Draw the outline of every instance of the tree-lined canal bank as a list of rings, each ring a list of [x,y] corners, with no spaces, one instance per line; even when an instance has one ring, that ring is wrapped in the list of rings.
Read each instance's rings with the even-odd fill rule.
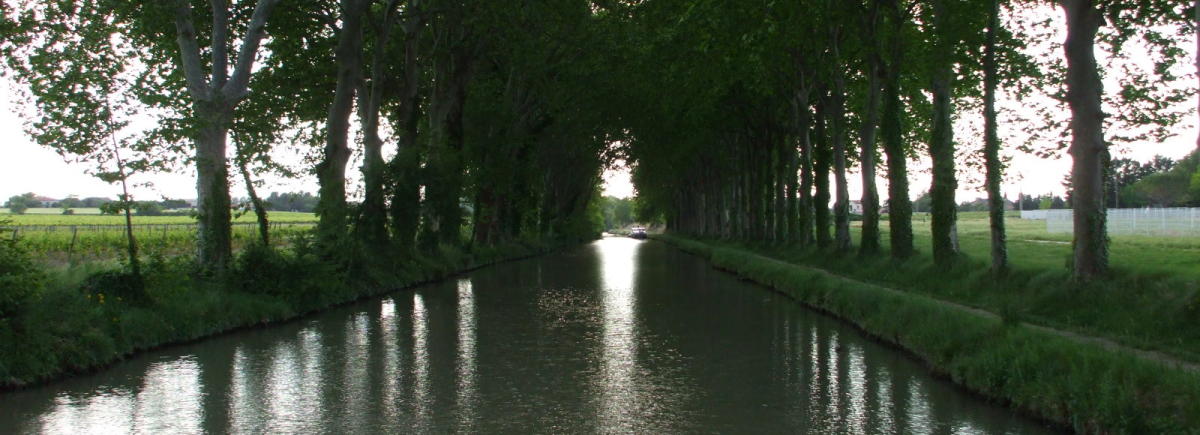
[[[1163,433],[1188,432],[1197,426],[1196,416],[1200,414],[1200,381],[1194,363],[1166,354],[1129,346],[1104,338],[1023,321],[1018,314],[971,307],[932,291],[903,287],[890,288],[861,278],[870,275],[885,283],[896,267],[916,268],[916,263],[864,266],[852,276],[843,276],[815,265],[781,260],[790,256],[777,249],[659,235],[659,239],[707,259],[716,267],[769,287],[803,304],[848,321],[867,334],[908,351],[934,371],[975,392],[1084,433]],[[969,285],[964,279],[946,285]]]
[[[70,432],[106,429],[130,432],[303,432],[326,431],[496,432],[500,431],[659,432],[729,431],[1034,433],[1048,430],[1008,409],[992,405],[931,374],[911,358],[865,337],[855,329],[709,266],[704,260],[661,243],[610,237],[589,245],[475,271],[458,278],[335,309],[302,321],[235,333],[197,343],[146,353],[99,373],[69,379],[37,388],[0,394],[0,425],[21,432]]]

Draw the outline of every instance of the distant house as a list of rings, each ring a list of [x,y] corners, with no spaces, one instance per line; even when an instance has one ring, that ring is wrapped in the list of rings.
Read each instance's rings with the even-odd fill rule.
[[[863,213],[863,206],[860,200],[851,200],[849,206],[849,210],[851,214],[862,215]]]
[[[61,200],[39,195],[33,198],[39,205],[39,207],[48,208],[57,207],[60,201]]]

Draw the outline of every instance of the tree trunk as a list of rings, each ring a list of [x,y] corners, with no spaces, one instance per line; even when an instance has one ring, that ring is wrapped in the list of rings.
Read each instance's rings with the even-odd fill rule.
[[[419,109],[421,97],[420,88],[421,67],[417,57],[420,39],[419,34],[426,23],[420,1],[412,1],[405,7],[404,40],[404,59],[396,114],[398,130],[398,149],[390,165],[392,177],[391,188],[392,199],[389,211],[392,222],[393,238],[400,247],[411,247],[415,241],[420,215],[419,175],[421,155],[419,143],[417,144],[420,113]]]
[[[932,250],[935,263],[945,265],[955,260],[958,254],[956,231],[956,209],[955,194],[957,183],[954,165],[954,153],[952,115],[952,83],[954,74],[953,63],[941,59],[934,68],[931,86],[933,97],[933,115],[931,137],[929,147],[932,162],[931,211]],[[949,19],[945,10],[945,0],[934,2],[935,19],[939,40],[937,45],[945,50],[953,50],[946,27]]]
[[[786,213],[787,218],[786,231],[788,243],[795,243],[799,241],[801,237],[799,233],[800,229],[799,222],[799,182],[797,172],[800,158],[795,140],[796,136],[792,134],[785,144],[785,156],[787,160],[785,171],[787,208]]]
[[[117,135],[117,129],[111,116],[113,111],[106,96],[103,103],[109,115],[106,120],[107,135],[110,140],[113,155],[117,168],[117,173],[122,191],[121,199],[125,218],[125,232],[127,244],[127,251],[130,270],[139,288],[143,285],[139,252],[132,221],[132,197],[129,192],[128,185],[129,174],[126,169],[124,160],[121,156]],[[71,246],[74,247],[74,235]]]
[[[1000,9],[999,0],[989,0],[989,12],[984,61],[984,102],[986,186],[988,197],[991,237],[991,268],[993,273],[999,275],[1007,271],[1008,265],[1004,217],[1005,213],[1005,201],[1000,188],[1003,175],[1003,166],[999,154],[1001,144],[997,133],[996,92],[999,79],[997,74],[996,53],[995,54]]]
[[[797,240],[803,247],[812,244],[814,236],[814,228],[813,217],[814,213],[812,188],[814,180],[813,153],[812,137],[810,130],[812,118],[808,102],[809,88],[804,88],[797,92],[793,103],[796,113],[797,131],[800,143],[799,163],[800,167],[800,179],[797,223],[798,229]]]
[[[319,217],[318,230],[318,239],[328,247],[338,242],[344,237],[349,223],[345,189],[346,167],[351,156],[348,140],[348,132],[357,83],[360,78],[362,41],[362,17],[369,0],[342,0],[342,26],[339,32],[339,39],[335,54],[335,61],[337,65],[337,83],[326,121],[326,141],[322,161],[315,167],[320,187],[316,211]]]
[[[789,153],[786,148],[787,140],[776,140],[772,135],[772,142],[775,158],[774,197],[775,201],[774,212],[774,240],[778,243],[785,242],[788,237],[789,214],[787,207],[788,190],[787,171],[789,164]]]
[[[246,187],[256,218],[260,237],[260,241],[264,247],[270,247],[269,223],[267,210],[264,203],[258,195],[250,173],[245,162],[239,162],[238,167]]]
[[[261,42],[265,36],[266,22],[279,0],[257,0],[231,74],[228,68],[228,3],[213,2],[213,42],[211,72],[206,74],[192,18],[191,3],[186,0],[176,0],[174,4],[174,17],[181,67],[198,125],[194,138],[197,175],[198,253],[201,268],[210,273],[223,274],[231,257],[231,220],[228,172],[226,157],[226,139],[234,108],[248,94],[248,85]]]
[[[356,227],[359,239],[369,246],[377,248],[384,246],[388,242],[386,198],[384,190],[386,167],[382,154],[383,141],[379,132],[380,114],[385,77],[384,65],[392,28],[394,24],[395,10],[398,0],[390,0],[384,10],[378,37],[375,42],[369,81],[360,86],[358,91],[360,124],[362,129],[364,154],[362,168],[364,187],[364,197]]]
[[[905,19],[894,0],[889,7],[892,33],[889,38],[889,59],[884,78],[884,96],[882,117],[880,125],[884,151],[887,158],[888,186],[889,241],[892,257],[898,259],[908,258],[914,254],[912,223],[912,205],[909,195],[909,186],[907,176],[907,155],[905,151],[903,133],[901,91],[900,84],[903,52],[901,35]]]
[[[196,112],[201,125],[195,138],[197,178],[197,205],[198,255],[201,266],[218,275],[222,274],[229,263],[231,256],[231,202],[226,154],[226,141],[232,109],[211,108],[218,104],[206,103],[199,103]]]
[[[833,237],[831,233],[831,220],[829,204],[830,198],[829,174],[832,164],[832,153],[829,148],[827,135],[825,133],[825,125],[826,115],[822,104],[818,104],[815,128],[815,166],[814,181],[816,193],[813,207],[815,216],[815,229],[817,246],[822,248],[830,246],[833,242]]]
[[[880,85],[878,59],[876,55],[872,53],[868,61],[868,94],[863,113],[861,117],[862,121],[859,132],[863,190],[861,202],[862,206],[862,228],[859,252],[862,255],[876,255],[880,250],[881,246],[879,226],[880,213],[879,208],[879,201],[876,183],[876,149],[875,140],[880,100]]]
[[[430,136],[428,172],[430,176],[425,181],[425,190],[429,213],[425,228],[424,245],[430,247],[437,243],[456,245],[461,243],[462,214],[460,200],[463,184],[463,165],[461,153],[463,146],[463,110],[466,100],[466,86],[469,79],[469,60],[466,54],[459,51],[435,60],[435,88],[430,109]]]
[[[836,200],[834,206],[834,249],[844,252],[852,249],[851,239],[849,227],[849,197],[846,174],[847,164],[847,156],[845,126],[845,99],[844,78],[839,71],[834,78],[834,88],[830,99],[832,108],[831,118],[832,126],[830,134],[831,138],[836,189]]]
[[[1074,211],[1074,237],[1073,274],[1076,279],[1086,281],[1106,273],[1108,269],[1108,241],[1106,231],[1106,214],[1103,191],[1103,164],[1107,156],[1107,147],[1103,135],[1103,114],[1101,106],[1102,85],[1094,55],[1095,38],[1104,17],[1095,0],[1059,0],[1066,14],[1067,36],[1064,46],[1067,64],[1067,98],[1072,114],[1071,128],[1072,140],[1069,151],[1073,159],[1072,177],[1072,203]]]

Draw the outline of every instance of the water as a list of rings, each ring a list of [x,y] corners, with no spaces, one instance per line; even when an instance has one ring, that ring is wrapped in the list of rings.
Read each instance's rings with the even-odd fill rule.
[[[931,375],[908,357],[864,338],[855,330],[754,285],[710,268],[705,262],[661,243],[610,238],[554,255],[487,268],[455,279],[330,311],[311,318],[148,353],[93,375],[76,377],[40,388],[0,394],[0,432],[99,433],[296,433],[431,432],[606,433],[752,432],[757,433],[1039,433],[1046,429],[1005,409],[985,402]]]

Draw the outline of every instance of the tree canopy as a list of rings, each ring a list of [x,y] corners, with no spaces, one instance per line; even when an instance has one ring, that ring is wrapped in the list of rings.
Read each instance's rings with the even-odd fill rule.
[[[28,133],[66,157],[95,162],[98,174],[113,181],[111,159],[122,159],[118,177],[191,167],[197,176],[199,261],[205,270],[220,274],[230,260],[230,166],[240,174],[266,240],[268,203],[254,189],[265,172],[317,178],[318,243],[331,258],[356,246],[407,252],[468,244],[490,245],[525,238],[567,240],[591,237],[616,218],[600,195],[601,173],[621,161],[631,166],[640,218],[662,218],[669,230],[704,236],[812,245],[847,254],[855,243],[849,222],[852,201],[862,205],[858,254],[906,257],[913,254],[909,164],[928,160],[933,182],[928,188],[937,262],[956,261],[956,194],[965,170],[983,169],[992,213],[994,271],[1005,270],[1003,211],[1004,154],[1020,150],[1050,155],[1068,146],[1075,165],[1071,182],[1077,221],[1073,268],[1082,280],[1105,273],[1104,214],[1110,161],[1109,145],[1162,139],[1194,109],[1195,86],[1185,83],[1183,37],[1195,34],[1194,5],[1181,0],[1139,1],[1059,0],[1063,20],[1045,20],[1046,2],[939,0],[865,0],[843,1],[589,0],[490,2],[444,0],[198,1],[126,2],[106,1],[5,2],[2,26],[8,73],[18,81],[36,114]],[[998,101],[1032,102],[1024,114],[1008,116]],[[272,155],[305,156],[302,167],[282,166]],[[861,174],[862,198],[850,198],[848,178]],[[347,185],[348,170],[361,170],[361,185]],[[982,134],[962,126],[982,118]],[[884,214],[890,241],[880,240]],[[886,199],[876,184],[886,176]],[[1000,125],[1015,116],[1027,122]]]

